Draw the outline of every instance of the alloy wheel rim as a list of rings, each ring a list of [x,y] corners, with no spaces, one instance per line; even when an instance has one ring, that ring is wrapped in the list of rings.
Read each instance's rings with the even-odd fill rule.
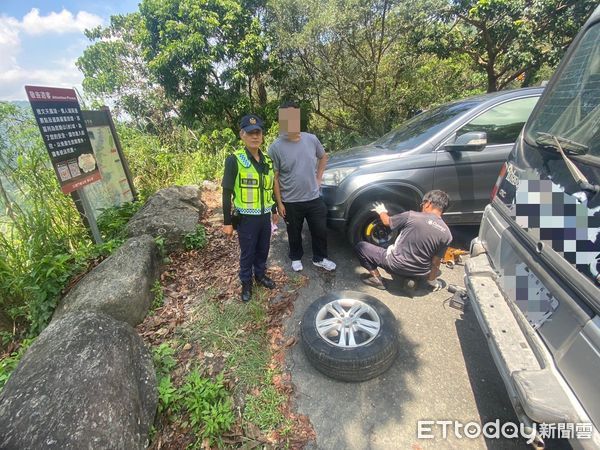
[[[381,327],[381,321],[379,316],[373,308],[363,301],[348,298],[344,298],[329,302],[320,309],[316,316],[315,323],[319,335],[327,342],[338,347],[347,348],[353,348],[363,346],[372,341],[377,335]]]

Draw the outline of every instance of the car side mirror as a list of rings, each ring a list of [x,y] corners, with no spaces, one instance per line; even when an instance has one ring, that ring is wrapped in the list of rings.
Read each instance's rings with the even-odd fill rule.
[[[444,147],[446,151],[456,152],[473,151],[482,151],[487,145],[487,132],[468,132],[457,137],[454,143],[445,145]]]

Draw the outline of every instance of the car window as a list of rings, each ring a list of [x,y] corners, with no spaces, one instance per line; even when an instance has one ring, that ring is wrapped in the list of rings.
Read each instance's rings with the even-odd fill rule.
[[[467,111],[477,106],[482,100],[471,99],[470,100],[448,104],[439,107],[422,113],[409,120],[380,138],[372,145],[385,147],[397,151],[407,149],[411,149],[427,140],[454,120],[458,115]]]
[[[508,101],[496,106],[481,114],[464,126],[457,132],[457,136],[470,132],[487,132],[487,137],[488,145],[503,144],[510,144],[515,142],[517,138],[539,98],[538,96],[524,98]]]
[[[545,97],[537,115],[530,123],[525,131],[526,138],[530,146],[534,144],[540,133],[547,133],[573,141],[588,147],[588,156],[600,156],[600,24],[595,24],[585,34],[566,64],[556,83]]]

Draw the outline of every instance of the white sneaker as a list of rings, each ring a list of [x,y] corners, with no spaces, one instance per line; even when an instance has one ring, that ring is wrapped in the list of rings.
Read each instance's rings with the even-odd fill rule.
[[[326,258],[325,257],[322,261],[316,262],[312,261],[314,265],[322,268],[328,271],[332,271],[336,269],[336,264],[332,261]]]
[[[291,266],[293,271],[298,272],[303,270],[303,266],[301,260],[293,260]]]

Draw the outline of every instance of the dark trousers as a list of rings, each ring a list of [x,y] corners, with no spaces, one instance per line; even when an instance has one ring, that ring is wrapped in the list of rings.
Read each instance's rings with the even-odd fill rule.
[[[307,221],[312,241],[312,258],[314,262],[318,262],[327,257],[327,228],[326,223],[327,207],[322,198],[320,197],[314,200],[303,202],[284,203],[286,214],[285,221],[287,226],[287,230],[289,246],[289,256],[291,260],[299,260],[303,257],[302,236],[302,230],[305,219]]]
[[[398,268],[394,268],[389,265],[386,260],[386,249],[364,241],[356,243],[355,249],[357,256],[362,267],[369,271],[374,270],[377,268],[381,268],[389,273],[405,277],[418,278],[422,278],[426,276],[420,275],[419,276],[409,273]]]
[[[239,277],[242,282],[246,282],[251,281],[253,272],[255,277],[261,279],[265,274],[267,257],[269,252],[271,235],[271,214],[264,214],[262,215],[242,215],[241,220],[237,228],[240,250],[240,266]]]
[[[386,261],[386,249],[364,241],[356,243],[355,249],[357,256],[362,267],[370,271],[380,267],[389,272],[390,272],[390,268]]]

